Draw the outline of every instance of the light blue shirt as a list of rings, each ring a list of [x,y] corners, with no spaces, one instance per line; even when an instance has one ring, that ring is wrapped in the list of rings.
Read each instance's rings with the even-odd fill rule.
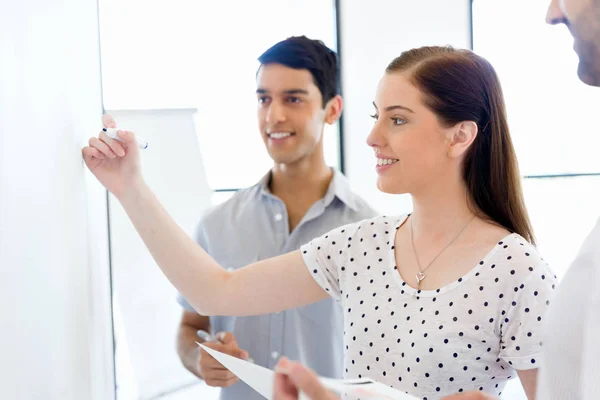
[[[237,192],[232,198],[208,211],[199,223],[195,239],[219,264],[226,268],[236,269],[256,261],[276,256],[299,249],[302,245],[340,226],[373,217],[377,214],[365,201],[351,192],[347,178],[335,170],[334,176],[325,196],[311,207],[296,228],[290,233],[285,203],[269,192],[268,185],[270,173],[254,186]],[[298,360],[315,370],[318,375],[336,378],[343,377],[343,314],[339,305],[331,297],[323,301],[306,306],[273,314],[245,317],[211,317],[212,334],[222,331],[233,332],[241,349],[246,350],[258,365],[273,369],[282,355],[294,360]],[[244,383],[240,382],[221,391],[221,400],[259,400],[264,398]],[[195,311],[180,295],[177,300],[186,310]]]

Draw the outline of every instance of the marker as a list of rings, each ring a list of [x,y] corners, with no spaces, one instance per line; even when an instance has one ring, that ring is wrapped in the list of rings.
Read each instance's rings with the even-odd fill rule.
[[[206,342],[218,342],[223,343],[220,337],[214,337],[209,333],[203,330],[198,330],[197,332],[197,336],[202,339]],[[250,357],[249,357],[244,361],[247,361],[254,364],[254,360]],[[195,343],[199,344],[198,342]]]
[[[120,141],[122,141],[122,139],[117,135],[117,131],[119,130],[123,130],[124,131],[126,129],[108,128],[104,128],[102,129],[107,135],[107,136],[113,139]],[[135,135],[135,139],[140,149],[146,149],[148,146],[148,142],[144,139]]]

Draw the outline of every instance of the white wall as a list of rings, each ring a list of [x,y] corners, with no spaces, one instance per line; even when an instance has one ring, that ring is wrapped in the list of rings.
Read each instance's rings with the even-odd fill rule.
[[[0,196],[0,397],[4,399],[112,399],[114,392],[110,306],[106,193],[84,168],[80,151],[87,138],[98,131],[101,113],[100,71],[98,41],[97,3],[93,0],[22,0],[1,2],[0,8]]]
[[[365,143],[373,123],[369,116],[373,113],[372,103],[377,84],[388,63],[404,50],[425,45],[452,45],[457,47],[470,48],[470,0],[375,0],[365,1],[341,0],[341,24],[342,46],[341,50],[343,77],[343,92],[345,101],[344,130],[345,170],[354,189],[382,213],[391,214],[399,214],[412,208],[410,200],[407,196],[394,196],[381,193],[376,187],[375,159],[372,151]]]

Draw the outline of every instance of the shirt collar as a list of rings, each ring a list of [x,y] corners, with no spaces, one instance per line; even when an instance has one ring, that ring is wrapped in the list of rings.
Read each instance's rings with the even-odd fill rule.
[[[350,184],[347,178],[340,172],[333,168],[333,177],[326,193],[323,199],[324,206],[327,207],[333,202],[334,198],[337,198],[354,211],[358,211],[356,203],[352,192],[350,188]],[[258,182],[261,194],[273,196],[269,189],[269,184],[271,177],[271,170]]]

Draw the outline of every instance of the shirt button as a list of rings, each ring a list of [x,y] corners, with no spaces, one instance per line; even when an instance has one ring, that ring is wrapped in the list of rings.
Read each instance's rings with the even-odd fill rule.
[[[277,359],[279,357],[279,353],[277,351],[273,351],[271,355],[273,359]]]
[[[274,217],[276,221],[281,221],[283,219],[283,215],[280,213],[276,213]]]

